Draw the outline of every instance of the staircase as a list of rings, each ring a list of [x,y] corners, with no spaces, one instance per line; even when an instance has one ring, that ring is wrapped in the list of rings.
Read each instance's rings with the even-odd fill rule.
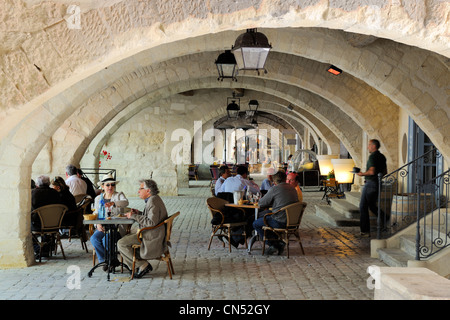
[[[353,226],[359,226],[360,222],[359,217],[360,216],[359,209],[359,205],[361,193],[357,192],[345,192],[345,199],[330,199],[330,205],[325,204],[323,205],[316,205],[316,216],[317,216],[334,226],[344,227]],[[372,217],[375,219],[375,216]]]
[[[393,236],[386,240],[387,244],[385,248],[378,248],[377,252],[379,259],[391,267],[408,267],[408,261],[415,260],[416,250],[416,225],[414,222],[412,225],[400,231]],[[316,215],[332,225],[338,227],[359,226],[359,205],[361,192],[345,192],[345,199],[331,199],[331,205],[316,205]],[[430,244],[432,234],[434,239],[439,235],[445,239],[446,235],[443,225],[440,231],[437,226],[432,230],[427,226],[425,230],[425,237]],[[376,216],[370,213],[371,225],[371,230],[374,231],[376,227]],[[445,219],[450,219],[449,213],[447,213],[445,218],[441,215],[441,219]],[[450,252],[450,247],[441,251]],[[376,233],[372,232],[373,240]],[[424,238],[422,229],[421,234],[422,239]],[[449,259],[447,254],[446,262]]]

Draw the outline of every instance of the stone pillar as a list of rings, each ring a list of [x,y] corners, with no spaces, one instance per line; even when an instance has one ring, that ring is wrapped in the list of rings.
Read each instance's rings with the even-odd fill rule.
[[[0,175],[2,178],[2,183],[0,187],[0,202],[2,205],[0,208],[0,268],[10,268],[27,267],[34,263],[34,258],[30,230],[31,187],[30,173],[31,167],[20,167],[2,166],[2,171]]]

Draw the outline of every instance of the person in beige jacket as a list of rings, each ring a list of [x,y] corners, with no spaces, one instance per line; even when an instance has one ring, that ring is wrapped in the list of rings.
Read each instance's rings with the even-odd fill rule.
[[[145,209],[141,212],[135,209],[133,209],[125,214],[128,218],[136,220],[139,224],[139,229],[146,227],[155,226],[168,217],[167,211],[164,202],[158,194],[159,192],[156,182],[152,180],[140,180],[139,197],[146,202]],[[141,278],[147,273],[152,270],[152,266],[147,260],[159,258],[164,252],[166,248],[165,237],[165,228],[159,228],[144,232],[141,246],[136,255],[136,261],[135,265],[137,269],[136,278]],[[132,233],[117,241],[118,249],[123,258],[124,262],[131,270],[133,261],[133,250],[132,246],[139,243],[136,233]]]

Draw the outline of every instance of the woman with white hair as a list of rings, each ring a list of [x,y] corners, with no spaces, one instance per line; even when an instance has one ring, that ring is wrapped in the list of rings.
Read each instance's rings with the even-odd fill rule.
[[[103,178],[101,182],[102,193],[96,197],[94,207],[99,216],[103,212],[108,216],[117,216],[124,212],[124,208],[128,206],[129,203],[123,192],[116,192],[116,185],[120,182],[115,180],[111,174],[106,174]],[[96,230],[90,239],[90,240],[95,250],[100,263],[105,261],[105,243],[106,239],[105,234],[105,230],[101,224],[96,224]],[[118,239],[126,233],[123,227],[119,225],[119,233],[116,238]],[[105,266],[104,268],[105,272],[107,270]]]

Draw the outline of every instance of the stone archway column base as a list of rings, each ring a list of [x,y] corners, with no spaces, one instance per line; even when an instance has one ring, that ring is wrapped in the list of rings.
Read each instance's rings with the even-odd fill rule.
[[[29,267],[35,263],[33,250],[32,245],[31,234],[25,241],[18,239],[0,239],[0,269],[19,268]]]

